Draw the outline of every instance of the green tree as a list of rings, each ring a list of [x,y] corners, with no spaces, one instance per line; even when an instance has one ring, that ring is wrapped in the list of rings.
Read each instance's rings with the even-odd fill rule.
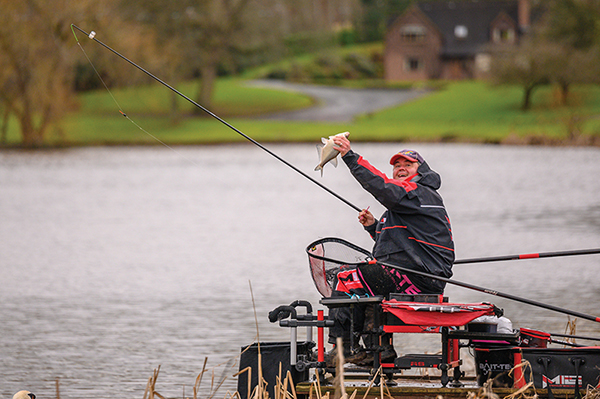
[[[569,47],[580,50],[590,49],[589,48],[598,44],[600,17],[599,13],[600,6],[596,0],[592,1],[576,0],[550,0],[548,3],[548,12],[545,19],[543,27],[543,34],[548,40],[560,43]]]
[[[383,40],[387,26],[391,19],[397,17],[405,11],[415,0],[361,0],[363,12],[357,24],[360,38],[362,42],[371,42]]]

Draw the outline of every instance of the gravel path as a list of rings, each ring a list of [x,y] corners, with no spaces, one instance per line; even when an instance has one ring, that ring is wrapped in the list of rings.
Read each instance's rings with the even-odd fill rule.
[[[253,86],[272,88],[300,92],[313,97],[318,101],[316,106],[296,111],[278,113],[262,116],[261,119],[274,120],[325,121],[338,122],[349,122],[356,116],[388,108],[414,99],[429,93],[425,90],[360,89],[355,89],[292,83],[276,80],[255,80],[248,83]]]

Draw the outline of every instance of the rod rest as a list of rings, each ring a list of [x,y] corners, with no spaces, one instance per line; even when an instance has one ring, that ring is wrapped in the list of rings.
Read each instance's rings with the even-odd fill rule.
[[[320,301],[321,304],[329,308],[342,307],[346,307],[357,304],[373,304],[382,303],[385,298],[383,296],[361,297],[336,297],[322,298]]]
[[[307,301],[296,300],[289,305],[282,305],[269,312],[268,317],[269,317],[269,321],[273,323],[279,321],[279,325],[282,327],[331,327],[334,325],[334,321],[326,318],[323,320],[318,320],[318,316],[312,314],[312,305]],[[307,308],[307,314],[298,314],[296,310],[296,306],[303,306]]]

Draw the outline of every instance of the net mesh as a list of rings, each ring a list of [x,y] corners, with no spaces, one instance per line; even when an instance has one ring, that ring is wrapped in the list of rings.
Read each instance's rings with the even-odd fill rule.
[[[334,286],[337,273],[341,271],[356,268],[356,266],[374,259],[370,252],[346,241],[342,239],[329,237],[321,239],[314,242],[309,245],[306,250],[309,258],[309,264],[312,277],[318,291],[325,297],[330,297]]]

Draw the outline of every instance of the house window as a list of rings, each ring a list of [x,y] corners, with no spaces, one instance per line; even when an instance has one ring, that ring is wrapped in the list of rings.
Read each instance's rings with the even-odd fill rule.
[[[494,28],[492,35],[493,41],[496,43],[514,43],[515,37],[515,32],[513,29],[509,28]]]
[[[406,25],[401,28],[400,33],[403,41],[410,42],[418,42],[424,40],[426,34],[426,30],[424,26],[418,25]]]
[[[409,58],[405,59],[405,71],[410,72],[415,72],[421,70],[423,66],[423,63],[420,59],[416,58]]]

